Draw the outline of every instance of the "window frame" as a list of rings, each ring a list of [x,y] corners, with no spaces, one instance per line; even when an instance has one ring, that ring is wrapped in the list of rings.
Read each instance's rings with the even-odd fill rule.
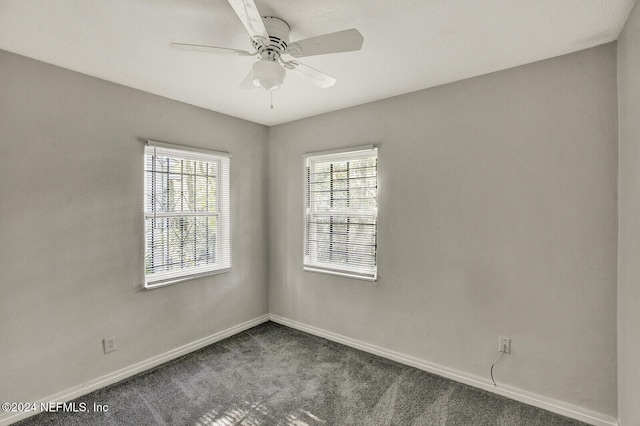
[[[231,237],[230,214],[230,153],[209,150],[148,140],[145,144],[143,159],[144,188],[143,193],[144,250],[143,263],[144,289],[152,289],[206,276],[228,272],[231,268]],[[217,169],[215,181],[216,188],[215,197],[216,211],[208,211],[166,212],[154,210],[149,204],[150,193],[156,189],[150,185],[149,179],[153,179],[156,175],[156,161],[152,160],[152,170],[148,170],[148,156],[156,156],[156,152],[165,157],[182,160],[206,162],[212,164],[216,164]],[[176,218],[211,218],[216,217],[215,248],[215,263],[208,263],[203,265],[182,267],[172,271],[149,273],[146,260],[150,249],[148,242],[148,221],[153,221]],[[194,185],[194,198],[198,195]],[[210,240],[205,240],[208,246]],[[184,175],[180,173],[183,180]]]
[[[307,153],[303,155],[304,173],[304,199],[303,238],[304,242],[303,253],[303,271],[314,272],[370,281],[377,281],[378,245],[378,197],[379,183],[377,166],[378,148],[373,145],[366,145],[327,151]],[[337,162],[367,158],[376,157],[376,170],[375,174],[376,184],[376,207],[368,209],[338,209],[320,212],[311,208],[310,175],[314,170],[313,166],[318,163]],[[319,261],[309,249],[310,231],[309,223],[311,219],[320,216],[335,216],[368,218],[372,221],[375,228],[372,236],[374,240],[373,246],[374,250],[373,259],[375,265],[371,268],[365,268],[349,265]]]

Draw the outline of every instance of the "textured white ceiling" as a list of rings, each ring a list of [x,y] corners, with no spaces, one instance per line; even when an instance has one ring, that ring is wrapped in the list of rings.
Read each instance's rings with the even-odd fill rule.
[[[259,90],[244,91],[237,88],[256,58],[180,51],[168,47],[170,42],[201,44],[252,50],[243,26],[226,0],[0,0],[0,49],[12,52],[169,98],[267,125],[272,125],[401,94],[556,56],[602,44],[617,39],[635,0],[324,0],[255,0],[261,14],[281,17],[291,25],[291,41],[354,27],[364,35],[362,51],[302,58],[302,62],[337,78],[336,86],[323,90],[293,75],[288,75],[281,90],[274,93],[274,109],[269,108],[269,93]]]

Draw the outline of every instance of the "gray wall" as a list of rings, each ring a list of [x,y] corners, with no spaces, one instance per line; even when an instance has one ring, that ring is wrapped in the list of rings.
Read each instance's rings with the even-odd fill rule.
[[[619,418],[622,426],[640,425],[640,269],[640,102],[640,7],[636,4],[619,39],[618,46],[619,143],[619,248],[618,271],[618,378]]]
[[[31,401],[64,390],[268,313],[267,199],[268,131],[266,127],[196,108],[0,51],[0,401]],[[231,272],[149,291],[140,290],[143,283],[143,204],[143,142],[145,138],[232,152],[231,175],[233,264]],[[102,337],[116,334],[118,351],[103,355]]]
[[[497,356],[498,336],[510,336],[513,354],[502,359],[495,371],[497,382],[612,416],[617,414],[616,332],[617,150],[616,45],[612,43],[578,53],[269,128],[270,241],[270,313],[418,358],[489,381],[489,367]],[[373,283],[302,271],[304,153],[369,143],[379,146],[379,281]]]

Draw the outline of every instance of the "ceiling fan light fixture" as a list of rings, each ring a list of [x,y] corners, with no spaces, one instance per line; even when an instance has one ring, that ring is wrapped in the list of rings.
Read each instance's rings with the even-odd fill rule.
[[[279,64],[273,61],[261,60],[253,64],[253,84],[257,87],[269,91],[277,90],[281,88],[286,74],[285,69]]]

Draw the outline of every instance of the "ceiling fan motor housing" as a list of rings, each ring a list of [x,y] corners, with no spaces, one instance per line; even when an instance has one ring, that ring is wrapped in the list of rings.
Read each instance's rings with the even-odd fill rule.
[[[287,47],[289,43],[289,39],[290,27],[287,22],[279,18],[271,16],[262,17],[264,25],[269,36],[269,44],[265,45],[261,40],[252,40],[252,42],[262,60],[277,61],[281,54],[287,51]]]

